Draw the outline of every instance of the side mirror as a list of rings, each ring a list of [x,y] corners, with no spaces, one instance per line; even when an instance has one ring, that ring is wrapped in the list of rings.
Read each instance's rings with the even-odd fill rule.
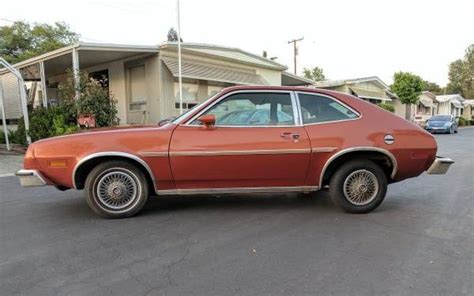
[[[215,115],[211,114],[207,114],[207,115],[200,116],[198,119],[206,128],[210,129],[214,127],[216,120]]]

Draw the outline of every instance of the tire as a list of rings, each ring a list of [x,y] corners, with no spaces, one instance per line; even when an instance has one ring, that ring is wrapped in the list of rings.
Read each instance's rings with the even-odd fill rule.
[[[375,209],[381,204],[385,197],[387,189],[387,178],[384,172],[378,165],[371,161],[367,160],[353,160],[344,164],[335,172],[330,181],[329,192],[333,202],[345,211],[349,213],[367,213]],[[362,185],[358,182],[358,176],[366,180]]]
[[[103,217],[108,218],[123,218],[130,217],[138,213],[143,207],[147,201],[149,192],[146,178],[142,171],[132,164],[125,161],[108,161],[98,165],[92,169],[86,179],[85,186],[85,196],[87,204],[94,212]]]

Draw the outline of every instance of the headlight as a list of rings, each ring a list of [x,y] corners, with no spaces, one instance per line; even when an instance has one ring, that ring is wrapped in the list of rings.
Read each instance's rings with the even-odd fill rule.
[[[447,122],[443,125],[446,127],[450,127],[451,123],[449,122]]]

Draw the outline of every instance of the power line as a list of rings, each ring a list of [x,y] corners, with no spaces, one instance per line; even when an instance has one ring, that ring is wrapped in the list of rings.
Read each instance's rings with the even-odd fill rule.
[[[9,19],[4,18],[0,18],[0,20],[2,20],[8,22],[14,23],[16,21],[13,21]]]

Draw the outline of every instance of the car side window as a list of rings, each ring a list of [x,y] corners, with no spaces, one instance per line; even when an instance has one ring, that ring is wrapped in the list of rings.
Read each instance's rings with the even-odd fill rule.
[[[213,106],[202,115],[213,114],[216,118],[216,125],[223,126],[273,126],[294,125],[293,108],[290,93],[238,93],[229,96],[219,102]],[[194,120],[191,124],[195,125],[200,124],[198,120]]]
[[[299,101],[301,108],[303,124],[319,123],[324,122],[343,120],[352,119],[359,117],[359,115],[345,106],[338,102],[334,100],[324,96],[308,94],[302,94],[298,94]]]

